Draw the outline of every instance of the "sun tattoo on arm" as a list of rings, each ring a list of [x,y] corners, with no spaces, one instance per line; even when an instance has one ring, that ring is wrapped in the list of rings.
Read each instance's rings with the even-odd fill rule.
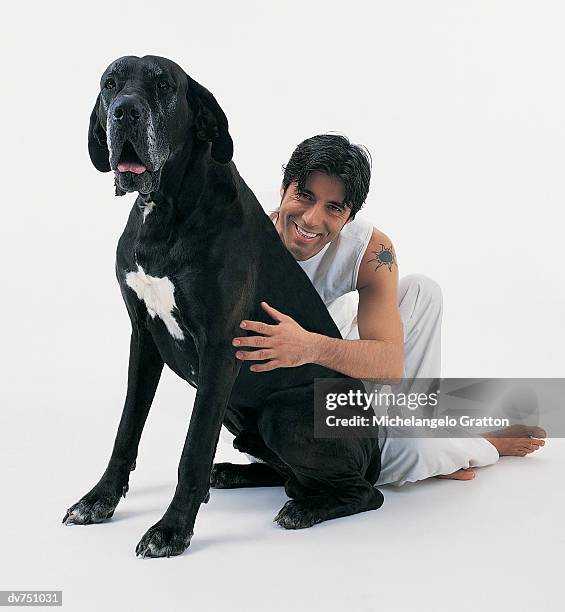
[[[395,257],[392,248],[392,243],[389,247],[385,247],[384,244],[380,243],[381,251],[372,251],[375,255],[375,259],[368,260],[368,262],[377,262],[377,267],[376,265],[375,271],[379,269],[382,266],[388,266],[389,271],[392,271],[392,266],[396,264]]]

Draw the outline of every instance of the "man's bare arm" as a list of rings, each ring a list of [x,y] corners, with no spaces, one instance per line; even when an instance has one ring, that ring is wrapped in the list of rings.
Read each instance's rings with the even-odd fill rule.
[[[360,340],[341,340],[314,334],[314,362],[356,378],[381,378],[392,379],[401,378],[403,373],[403,330],[397,301],[398,287],[398,269],[395,252],[390,239],[380,231],[375,229],[361,263],[357,285],[359,293],[358,324]]]

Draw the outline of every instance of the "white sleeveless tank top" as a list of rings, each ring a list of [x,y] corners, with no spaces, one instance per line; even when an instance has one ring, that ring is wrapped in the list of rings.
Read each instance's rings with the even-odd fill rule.
[[[356,291],[359,270],[362,258],[372,235],[373,225],[362,218],[357,217],[347,224],[333,241],[325,245],[321,251],[314,256],[304,261],[296,261],[307,275],[321,297],[341,332],[347,332],[347,327],[352,323],[357,311],[357,300],[352,300],[350,296],[340,300],[346,294]],[[276,218],[271,220],[276,225]]]

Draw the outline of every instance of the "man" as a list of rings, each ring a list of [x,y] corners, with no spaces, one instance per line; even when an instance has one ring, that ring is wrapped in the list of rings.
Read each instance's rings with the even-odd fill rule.
[[[270,325],[254,321],[241,321],[241,328],[261,335],[233,338],[233,347],[253,349],[236,351],[237,359],[258,361],[249,368],[258,373],[281,367],[295,367],[307,363],[316,363],[359,379],[440,378],[441,291],[437,283],[421,275],[412,275],[399,280],[397,261],[393,243],[386,234],[356,216],[367,196],[370,179],[370,160],[367,152],[342,136],[325,134],[307,139],[296,148],[284,170],[280,207],[271,217],[282,241],[309,277],[338,325],[344,339],[335,339],[304,330],[296,321],[265,303],[261,306],[277,324]],[[495,463],[501,455],[524,456],[543,446],[545,433],[541,428],[516,426],[503,431],[470,438],[402,438],[383,427],[379,439],[382,467],[377,485],[392,483],[398,485],[434,476],[460,480],[474,479],[473,468]],[[358,294],[358,307],[350,298],[356,290]]]

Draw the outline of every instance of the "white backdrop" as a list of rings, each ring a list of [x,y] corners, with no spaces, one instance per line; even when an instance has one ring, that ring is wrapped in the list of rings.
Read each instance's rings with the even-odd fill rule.
[[[562,76],[564,9],[559,2],[482,1],[324,2],[164,2],[158,7],[152,2],[101,1],[82,14],[72,2],[14,3],[3,23],[3,173],[2,252],[8,300],[2,300],[9,344],[17,351],[69,350],[65,341],[53,348],[52,338],[87,330],[99,342],[116,321],[118,333],[125,334],[126,318],[112,270],[114,248],[134,196],[113,200],[111,175],[100,175],[89,162],[86,147],[87,120],[97,94],[100,75],[110,61],[124,54],[156,54],[172,58],[214,93],[227,114],[235,144],[235,163],[266,209],[275,204],[282,168],[297,142],[316,133],[335,130],[368,147],[374,160],[370,195],[362,214],[394,239],[402,275],[420,271],[438,280],[445,294],[443,376],[563,376],[561,353],[565,332],[559,316],[565,305],[565,287],[561,253],[564,210],[565,85]],[[124,343],[111,341],[114,350]]]
[[[3,465],[23,498],[41,483],[54,507],[51,522],[96,481],[108,456],[124,396],[130,325],[114,275],[114,250],[135,196],[113,197],[113,176],[98,173],[87,158],[87,125],[103,70],[117,56],[154,54],[171,58],[214,93],[229,118],[237,167],[267,210],[274,206],[282,168],[297,142],[318,132],[337,131],[368,147],[374,160],[371,192],[362,214],[390,236],[396,245],[401,275],[420,272],[437,279],[444,292],[443,375],[462,377],[532,377],[563,376],[565,290],[563,260],[565,135],[564,28],[565,8],[561,2],[508,0],[300,1],[296,0],[217,2],[99,0],[86,4],[58,1],[4,3],[0,37],[2,52],[2,116],[0,253],[2,264],[1,339],[4,406],[0,418]],[[156,402],[168,410],[142,442],[160,456],[173,480],[192,397],[184,385],[166,374]],[[22,552],[31,542],[13,540],[12,571],[26,568]],[[21,508],[7,504],[2,524],[22,524]],[[164,434],[174,439],[174,449],[163,454]],[[155,521],[163,510],[168,493],[159,500]],[[29,589],[57,584],[34,581]],[[44,541],[46,562],[53,540]],[[25,587],[24,580],[0,588]]]

